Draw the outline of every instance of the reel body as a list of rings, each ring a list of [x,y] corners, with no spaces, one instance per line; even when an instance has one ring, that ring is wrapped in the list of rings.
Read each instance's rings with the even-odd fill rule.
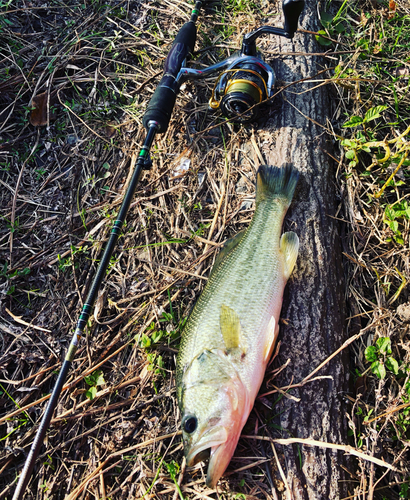
[[[257,117],[259,109],[258,105],[272,96],[275,83],[275,75],[273,69],[263,61],[260,55],[254,56],[247,56],[239,54],[234,62],[224,71],[220,75],[215,84],[209,104],[212,109],[219,109],[224,116],[236,122],[242,123],[252,121]]]
[[[183,81],[191,79],[202,79],[210,76],[216,72],[220,73],[214,86],[209,104],[212,110],[219,109],[224,116],[237,123],[244,123],[254,120],[257,116],[260,104],[272,96],[275,83],[275,75],[273,70],[263,59],[259,52],[254,56],[249,56],[239,52],[227,59],[201,70],[185,67],[181,68],[176,80],[177,84],[181,85]]]

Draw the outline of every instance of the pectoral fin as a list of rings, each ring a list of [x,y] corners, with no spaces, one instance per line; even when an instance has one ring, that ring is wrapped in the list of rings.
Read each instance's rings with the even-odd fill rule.
[[[280,248],[284,256],[285,270],[284,268],[285,279],[287,280],[291,274],[295,265],[298,253],[299,245],[299,239],[296,233],[292,232],[287,232],[282,235],[280,242]]]
[[[241,341],[241,327],[239,318],[235,311],[226,305],[222,305],[220,313],[220,326],[225,345],[227,350],[231,350],[240,347]]]
[[[268,361],[272,354],[279,330],[279,326],[276,321],[273,315],[270,320],[268,325],[267,340],[265,347],[264,356],[264,362]]]

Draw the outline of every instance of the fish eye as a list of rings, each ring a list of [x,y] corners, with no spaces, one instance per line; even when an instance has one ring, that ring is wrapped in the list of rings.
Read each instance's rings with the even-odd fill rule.
[[[189,416],[185,418],[183,422],[183,428],[185,431],[186,432],[190,434],[194,432],[196,430],[198,423],[198,421],[196,417],[194,416]]]

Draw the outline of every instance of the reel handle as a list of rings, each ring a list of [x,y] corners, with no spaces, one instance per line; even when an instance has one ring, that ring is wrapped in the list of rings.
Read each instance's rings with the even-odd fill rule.
[[[284,26],[285,36],[292,39],[298,27],[299,17],[303,9],[305,4],[304,0],[283,0],[282,8],[284,15]]]
[[[241,53],[245,55],[253,56],[257,56],[256,39],[263,34],[273,34],[291,39],[292,39],[298,27],[298,21],[305,4],[305,0],[283,0],[282,7],[284,15],[284,28],[281,28],[269,26],[263,26],[250,33],[246,34],[243,39]]]
[[[156,122],[158,126],[158,132],[163,134],[167,130],[176,99],[180,84],[177,80],[177,77],[187,56],[193,51],[196,40],[197,30],[194,22],[190,21],[182,26],[177,35],[165,62],[163,76],[152,97],[148,105],[142,120],[144,126],[148,131],[150,122]]]

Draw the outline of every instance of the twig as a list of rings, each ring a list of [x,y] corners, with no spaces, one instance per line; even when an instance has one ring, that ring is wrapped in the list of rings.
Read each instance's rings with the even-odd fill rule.
[[[395,408],[384,413],[373,418],[373,419],[366,421],[362,422],[366,425],[368,425],[373,422],[379,419],[387,416],[397,412],[410,406],[410,403],[407,403],[400,405]]]
[[[40,128],[38,128],[37,133],[37,138],[35,143],[30,153],[23,163],[23,164],[20,170],[15,189],[12,204],[11,222],[10,235],[10,268],[12,265],[12,261],[13,239],[14,226],[15,220],[16,208],[17,196],[19,188],[23,173],[28,162],[31,157],[34,153],[38,145],[40,136]]]
[[[242,435],[241,438],[262,440],[283,445],[300,444],[308,446],[315,446],[335,450],[339,450],[375,464],[397,472],[399,470],[392,465],[384,461],[368,455],[348,445],[328,443],[307,438],[308,439],[298,438],[275,439],[264,436],[256,436]]]
[[[343,343],[341,347],[340,347],[325,360],[315,369],[307,376],[302,380],[300,384],[304,384],[315,374],[322,368],[332,359],[339,353],[369,330],[373,328],[384,318],[389,315],[384,315],[379,318],[363,329],[357,334],[351,337]]]
[[[21,319],[21,316],[17,316],[12,313],[8,308],[5,308],[6,312],[18,323],[23,325],[37,330],[46,332],[51,333],[52,331],[48,329],[34,325],[25,321]]]
[[[286,489],[286,496],[287,500],[292,500],[289,485],[285,474],[279,460],[275,447],[273,442],[271,442],[272,451],[273,451],[278,469],[281,477]]]

